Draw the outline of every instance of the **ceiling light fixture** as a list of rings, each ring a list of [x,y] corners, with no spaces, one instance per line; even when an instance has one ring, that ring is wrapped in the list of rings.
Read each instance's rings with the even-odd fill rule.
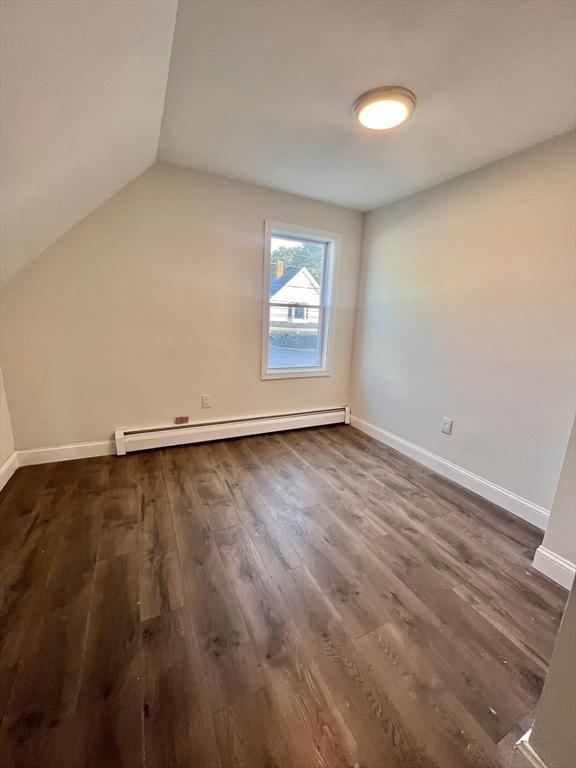
[[[370,90],[359,97],[354,104],[353,109],[354,116],[361,125],[371,130],[378,131],[391,129],[405,122],[413,114],[416,104],[416,98],[413,92],[406,88],[399,86],[387,86]]]

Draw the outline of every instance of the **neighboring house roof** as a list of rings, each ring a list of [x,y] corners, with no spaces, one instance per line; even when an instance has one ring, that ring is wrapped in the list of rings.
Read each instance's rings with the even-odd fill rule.
[[[275,294],[294,277],[295,277],[302,268],[300,267],[289,267],[285,269],[283,276],[271,278],[270,283],[270,290],[269,294],[271,297]]]
[[[271,278],[270,285],[269,296],[272,297],[277,293],[295,277],[301,272],[304,273],[314,287],[319,289],[320,287],[314,277],[306,267],[287,267],[282,276],[275,278]]]

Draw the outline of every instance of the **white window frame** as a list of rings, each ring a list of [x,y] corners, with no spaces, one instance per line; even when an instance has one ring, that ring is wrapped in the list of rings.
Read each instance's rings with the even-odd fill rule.
[[[340,247],[340,234],[303,226],[265,220],[264,237],[264,268],[262,316],[261,379],[266,380],[330,376],[332,372],[333,336],[333,300],[335,289]],[[268,369],[268,362],[269,307],[270,307],[269,295],[271,271],[271,242],[273,237],[282,237],[299,239],[326,244],[324,269],[322,279],[319,319],[320,347],[320,365],[316,367],[275,369]]]

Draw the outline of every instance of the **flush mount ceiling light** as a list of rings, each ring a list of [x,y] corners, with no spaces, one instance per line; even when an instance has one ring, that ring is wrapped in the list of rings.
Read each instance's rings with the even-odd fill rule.
[[[358,122],[366,128],[376,131],[388,130],[405,122],[413,114],[416,104],[416,97],[409,89],[399,86],[387,86],[371,90],[361,95],[354,104],[353,112]]]

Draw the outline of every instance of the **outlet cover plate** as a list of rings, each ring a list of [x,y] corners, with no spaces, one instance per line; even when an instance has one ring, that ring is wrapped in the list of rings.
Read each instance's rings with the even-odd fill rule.
[[[448,435],[452,434],[453,422],[453,418],[443,417],[441,425],[441,432]]]

